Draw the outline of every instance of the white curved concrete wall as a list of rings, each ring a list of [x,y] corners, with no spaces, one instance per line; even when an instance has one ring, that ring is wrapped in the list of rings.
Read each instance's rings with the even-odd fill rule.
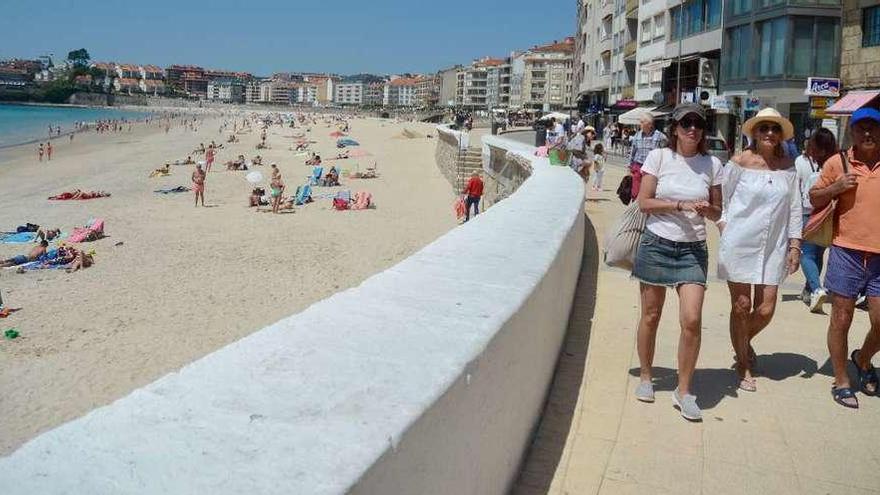
[[[512,196],[388,270],[209,355],[105,407],[41,435],[0,461],[0,491],[5,494],[292,494],[335,494],[347,492],[374,494],[502,494],[511,483],[541,409],[563,337],[579,272],[583,243],[583,184],[568,168],[550,167],[543,158],[535,161],[532,177]]]

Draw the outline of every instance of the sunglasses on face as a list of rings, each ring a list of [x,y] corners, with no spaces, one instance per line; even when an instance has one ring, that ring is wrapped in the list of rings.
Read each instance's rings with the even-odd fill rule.
[[[691,129],[704,130],[706,126],[705,120],[697,118],[688,118],[690,117],[682,119],[678,125],[684,129]]]
[[[782,134],[782,127],[777,124],[760,124],[757,129],[761,133],[767,133],[772,130],[776,134]]]

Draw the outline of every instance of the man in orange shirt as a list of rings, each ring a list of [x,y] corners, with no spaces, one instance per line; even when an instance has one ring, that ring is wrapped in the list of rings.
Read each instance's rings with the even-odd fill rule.
[[[828,333],[828,345],[834,373],[833,398],[838,404],[851,408],[858,408],[858,401],[847,373],[848,334],[852,321],[856,299],[861,292],[866,295],[871,326],[861,348],[853,351],[850,357],[858,372],[859,382],[857,389],[867,395],[878,396],[878,376],[870,360],[880,349],[880,218],[877,214],[880,209],[880,111],[872,108],[862,108],[853,113],[850,121],[853,148],[827,160],[817,182],[809,192],[814,211],[820,211],[834,199],[838,201],[835,211],[835,223],[826,276],[826,288],[831,293],[832,309]]]
[[[479,173],[475,171],[472,175],[462,193],[462,194],[466,195],[466,200],[465,223],[469,220],[471,208],[472,204],[474,208],[474,216],[479,215],[479,204],[483,191],[484,185]]]

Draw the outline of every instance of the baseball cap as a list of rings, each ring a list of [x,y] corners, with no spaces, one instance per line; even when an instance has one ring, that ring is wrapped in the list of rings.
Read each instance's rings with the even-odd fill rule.
[[[694,103],[684,103],[676,106],[672,113],[672,119],[675,121],[679,121],[689,114],[695,114],[703,120],[706,120],[706,116],[705,111],[702,106]]]
[[[850,122],[850,126],[854,125],[860,121],[868,119],[869,120],[873,120],[880,125],[880,113],[877,109],[871,108],[861,108],[852,113]]]

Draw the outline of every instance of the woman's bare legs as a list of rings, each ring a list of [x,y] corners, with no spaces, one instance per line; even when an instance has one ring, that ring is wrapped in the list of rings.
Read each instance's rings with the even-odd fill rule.
[[[679,318],[681,329],[678,350],[678,391],[681,396],[691,394],[691,384],[698,357],[701,344],[701,318],[705,292],[705,287],[698,284],[685,284],[678,287],[679,303]]]
[[[666,296],[666,287],[658,286],[640,283],[641,313],[638,326],[637,346],[640,363],[640,379],[644,382],[650,382],[652,378],[652,367],[655,351],[656,335]]]

